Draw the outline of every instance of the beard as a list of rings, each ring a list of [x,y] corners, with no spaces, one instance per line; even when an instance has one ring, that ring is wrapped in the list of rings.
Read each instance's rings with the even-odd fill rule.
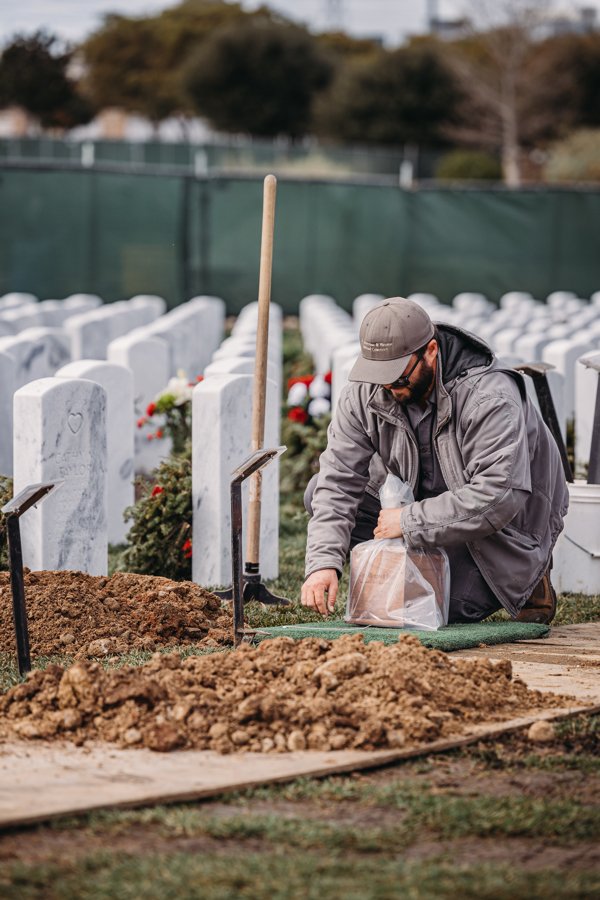
[[[425,397],[433,386],[435,377],[434,367],[428,363],[423,359],[414,377],[406,389],[406,395],[402,397],[395,396],[392,391],[389,391],[399,405],[404,406],[410,404],[422,402]]]

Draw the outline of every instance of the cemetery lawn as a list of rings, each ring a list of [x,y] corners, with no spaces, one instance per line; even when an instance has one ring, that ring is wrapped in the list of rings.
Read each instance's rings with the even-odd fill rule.
[[[227,795],[199,803],[156,806],[142,810],[98,812],[8,832],[0,837],[0,896],[8,898],[47,898],[105,900],[113,897],[159,899],[169,897],[220,900],[227,898],[316,898],[320,900],[410,897],[419,898],[591,898],[600,894],[600,716],[580,716],[558,724],[555,742],[532,745],[522,733],[445,754],[435,754],[371,772],[319,780],[309,779]],[[254,603],[246,609],[252,626],[319,618],[299,606],[307,518],[295,496],[288,496],[282,504],[281,576],[269,586],[294,601],[289,609],[265,609]],[[560,597],[557,622],[600,621],[600,597],[567,596]],[[151,654],[137,651],[105,665],[142,664]],[[4,687],[18,679],[12,660],[4,659],[1,672]],[[338,611],[342,615],[347,575],[343,579]],[[52,662],[70,663],[69,657],[52,658]]]
[[[533,745],[522,732],[443,754],[434,754],[370,772],[324,779],[299,779],[287,785],[265,787],[188,804],[160,805],[141,810],[96,812],[0,834],[0,897],[78,900],[193,898],[200,900],[266,899],[371,900],[449,898],[545,900],[600,897],[600,716],[584,715],[558,723],[553,742]],[[321,620],[300,606],[307,519],[300,492],[282,494],[280,518],[280,577],[267,586],[293,601],[289,607],[265,608],[253,603],[246,608],[249,627]],[[559,599],[556,625],[600,621],[600,596],[563,595]],[[289,331],[283,348],[296,367],[286,374],[307,374],[309,361],[299,359],[299,335]],[[19,681],[12,654],[0,654],[0,690]],[[150,658],[151,652],[137,651],[105,661],[104,666],[139,665]],[[343,616],[348,580],[347,570],[343,575],[335,616]],[[35,666],[73,662],[69,655],[35,660]],[[110,560],[113,568],[123,548],[114,548]],[[181,654],[199,652],[188,645]]]
[[[0,892],[6,898],[162,898],[320,898],[491,898],[593,898],[600,890],[600,763],[599,758],[600,716],[571,719],[560,724],[553,745],[532,745],[520,734],[442,755],[434,755],[365,774],[296,781],[222,796],[209,801],[128,811],[98,812],[7,833],[0,837]]]

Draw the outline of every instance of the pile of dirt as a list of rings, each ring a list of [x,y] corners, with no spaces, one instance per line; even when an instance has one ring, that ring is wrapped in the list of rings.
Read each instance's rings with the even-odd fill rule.
[[[26,682],[11,689],[0,701],[0,736],[30,738],[68,738],[80,744],[91,738],[162,751],[184,748],[209,749],[224,753],[239,750],[284,752],[303,749],[388,748],[432,740],[461,732],[467,723],[511,718],[533,708],[564,706],[566,699],[529,690],[518,678],[512,678],[511,662],[456,658],[425,648],[414,636],[401,636],[397,644],[364,643],[360,633],[329,641],[313,638],[296,641],[286,637],[265,641],[256,648],[244,644],[234,652],[182,658],[176,654],[155,654],[147,665],[105,671],[99,663],[80,662],[67,669],[57,666],[31,673]]]
[[[230,613],[222,608],[218,597],[192,582],[176,582],[166,578],[118,572],[109,578],[88,575],[77,571],[30,571],[25,569],[25,591],[32,656],[68,653],[78,658],[111,656],[135,649],[149,650],[189,643],[213,646],[231,643],[232,630]],[[0,571],[0,651],[14,652],[15,644],[9,573]]]

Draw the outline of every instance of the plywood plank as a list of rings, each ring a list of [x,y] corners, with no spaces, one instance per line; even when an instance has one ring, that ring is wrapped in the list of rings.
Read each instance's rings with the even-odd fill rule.
[[[481,656],[513,659],[513,670],[533,689],[571,695],[576,698],[573,704],[554,710],[532,710],[527,715],[509,721],[479,725],[454,738],[401,749],[372,752],[348,751],[325,752],[309,751],[280,754],[236,754],[224,756],[208,751],[180,751],[169,754],[158,754],[148,750],[122,750],[99,744],[78,748],[66,743],[19,742],[0,746],[0,827],[7,828],[89,810],[110,807],[128,807],[206,798],[225,792],[258,785],[291,780],[300,776],[321,776],[381,766],[420,755],[467,745],[484,737],[492,737],[526,726],[539,719],[549,720],[583,712],[600,712],[600,680],[595,655],[600,632],[600,625],[554,628],[551,638],[528,642],[528,654],[521,653],[522,644],[514,644],[460,651],[459,656]]]
[[[224,756],[211,751],[181,751],[168,754],[158,754],[148,750],[123,750],[100,744],[80,748],[64,743],[47,744],[19,743],[3,745],[0,757],[0,828],[14,827],[101,808],[124,808],[205,799],[222,793],[265,784],[288,781],[301,776],[325,776],[381,766],[428,753],[445,751],[526,726],[540,719],[549,720],[582,712],[581,706],[560,709],[542,711],[501,723],[478,725],[458,737],[407,748],[372,752],[346,751],[329,752],[305,751],[281,754],[235,754]],[[600,711],[600,705],[588,709]]]

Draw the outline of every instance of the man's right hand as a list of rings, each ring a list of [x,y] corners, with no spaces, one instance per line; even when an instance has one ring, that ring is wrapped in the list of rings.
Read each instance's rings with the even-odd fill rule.
[[[304,582],[301,593],[301,602],[304,606],[318,610],[326,618],[334,608],[338,587],[338,575],[336,569],[323,569],[313,572]]]

